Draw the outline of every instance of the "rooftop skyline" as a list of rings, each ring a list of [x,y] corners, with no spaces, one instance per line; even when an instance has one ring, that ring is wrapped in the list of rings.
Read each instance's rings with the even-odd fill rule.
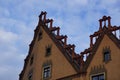
[[[119,6],[120,1],[118,0],[102,0],[98,1],[94,0],[76,0],[72,1],[66,0],[52,0],[48,1],[42,0],[35,0],[37,1],[31,0],[27,0],[23,1],[19,0],[0,0],[0,49],[1,56],[0,59],[0,80],[18,80],[19,74],[23,68],[24,60],[28,52],[29,45],[33,38],[34,30],[38,24],[39,16],[42,10],[47,12],[47,18],[54,19],[53,26],[57,26],[61,27],[60,34],[67,35],[68,37],[68,43],[77,45],[76,46],[76,52],[79,53],[85,49],[89,47],[90,42],[89,37],[90,34],[92,34],[99,29],[99,24],[98,20],[102,18],[102,16],[106,15],[107,16],[111,16],[111,23],[114,27],[114,25],[120,26],[119,20],[120,21],[119,15],[120,17],[120,4]]]

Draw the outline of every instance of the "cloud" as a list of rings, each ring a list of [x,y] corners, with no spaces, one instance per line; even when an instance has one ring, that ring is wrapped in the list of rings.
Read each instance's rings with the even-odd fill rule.
[[[18,39],[17,39],[18,37],[19,36],[11,32],[6,32],[8,31],[2,30],[0,28],[0,37],[1,35],[0,40],[0,52],[2,56],[0,58],[0,79],[3,80],[9,80],[7,79],[13,80],[17,80],[18,78],[18,74],[21,69],[21,67],[19,66],[23,65],[23,61],[25,57],[25,54],[21,54],[22,50],[21,52],[16,44],[15,46],[15,44]],[[7,77],[4,76],[6,75]]]
[[[118,0],[76,0],[72,1],[66,0],[52,0],[48,1],[42,0],[27,0],[23,1],[19,0],[0,0],[0,45],[0,52],[2,56],[0,58],[0,80],[10,80],[16,80],[18,79],[18,75],[23,67],[24,59],[27,54],[28,50],[28,46],[33,37],[34,30],[37,25],[38,21],[38,17],[40,13],[41,10],[46,11],[47,11],[47,18],[53,18],[54,20],[54,26],[60,26],[61,30],[60,33],[64,35],[68,35],[68,43],[77,45],[76,46],[76,52],[79,53],[84,50],[84,49],[89,47],[89,35],[98,30],[99,26],[99,24],[98,20],[104,15],[108,15],[112,17],[112,24],[115,25],[113,24],[119,25],[120,20],[118,16],[120,16],[120,4],[119,6],[120,1]]]
[[[11,41],[15,41],[17,39],[17,35],[11,32],[3,31],[5,30],[0,30],[0,37],[1,35],[0,40],[0,44],[4,43],[8,43],[6,44],[11,43]]]
[[[0,52],[2,56],[0,58],[0,80],[17,80],[19,76],[19,74],[23,66],[25,57],[27,54],[28,50],[28,46],[33,36],[34,29],[31,29],[35,27],[34,25],[35,25],[34,21],[28,24],[27,23],[29,22],[25,22],[21,20],[17,19],[16,18],[11,16],[11,14],[9,14],[9,10],[7,9],[1,8],[3,12],[2,12],[0,20],[0,37],[1,35],[0,40]]]

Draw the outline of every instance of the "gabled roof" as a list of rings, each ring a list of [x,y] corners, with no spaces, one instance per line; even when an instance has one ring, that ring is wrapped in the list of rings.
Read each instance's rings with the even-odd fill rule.
[[[44,22],[40,21],[39,26],[41,26],[50,37],[58,48],[63,54],[65,57],[73,67],[76,71],[77,72],[79,72],[79,66],[76,62],[76,61],[73,60],[71,54],[72,53],[68,53],[70,52],[63,46],[65,44],[60,42],[62,41],[57,39],[55,34],[51,32],[49,28],[48,29],[48,25],[47,27]],[[63,34],[61,38],[64,37]],[[73,51],[71,50],[70,48],[71,52]]]
[[[97,32],[96,32],[92,35],[90,36],[98,37],[95,43],[92,47],[91,51],[89,52],[91,53],[88,57],[84,65],[85,65],[83,69],[85,72],[89,66],[89,65],[91,62],[94,56],[95,55],[98,48],[101,43],[101,42],[106,34],[113,42],[114,42],[116,46],[120,49],[120,39],[115,35],[117,34],[113,34],[113,31],[120,30],[120,25],[119,27],[115,26],[113,26],[109,25],[107,28],[105,24],[104,27],[100,30]],[[97,35],[95,34],[100,33]],[[120,37],[120,36],[118,33],[119,37]],[[110,27],[109,28],[109,26],[110,26]]]
[[[67,42],[67,36],[66,35],[64,36],[59,34],[59,32],[60,28],[58,27],[53,27],[52,24],[53,20],[51,19],[46,19],[46,14],[48,13],[44,12],[41,12],[40,17],[39,15],[39,20],[38,25],[34,31],[34,36],[32,41],[30,45],[29,46],[29,52],[25,60],[23,69],[20,74],[19,80],[21,80],[25,72],[26,66],[27,68],[28,61],[32,51],[37,37],[40,31],[41,27],[42,27],[49,36],[51,38],[58,48],[63,54],[68,61],[71,65],[76,71],[77,72],[79,72],[80,68],[79,69],[79,64],[77,64],[77,63],[74,59],[73,61],[72,54],[75,54],[74,49],[75,46],[70,44],[65,43]],[[52,32],[57,31],[57,34],[55,34]],[[50,26],[47,25],[50,24]]]
[[[34,37],[30,45],[29,52],[28,56],[26,57],[24,65],[23,70],[21,73],[19,78],[21,79],[24,74],[28,60],[30,56],[30,55],[35,43],[35,41],[39,33],[41,26],[53,41],[58,48],[68,61],[71,65],[76,71],[79,74],[76,74],[62,78],[59,79],[62,79],[67,78],[72,76],[72,77],[76,76],[80,76],[82,74],[86,74],[86,71],[96,52],[101,42],[105,35],[106,35],[115,43],[118,48],[120,48],[120,39],[119,39],[111,32],[118,30],[120,30],[120,25],[119,27],[115,26],[112,27],[110,21],[110,16],[106,17],[107,16],[103,16],[103,19],[98,20],[100,21],[100,26],[99,30],[92,35],[90,37],[90,48],[86,49],[84,50],[86,51],[79,53],[81,54],[76,54],[74,50],[75,46],[76,45],[67,44],[67,36],[60,35],[60,28],[58,27],[54,27],[52,26],[53,20],[51,19],[46,19],[46,14],[48,13],[44,12],[41,12],[40,16],[39,17],[39,22],[37,28],[36,26]],[[93,39],[94,37],[98,37],[97,38],[94,44],[93,43]],[[87,55],[87,57],[86,61],[82,60],[84,59],[84,55]],[[108,28],[106,25],[106,20],[108,20]],[[102,21],[105,21],[104,26],[102,26]],[[53,33],[56,31],[58,33]]]
[[[90,37],[91,41],[90,44],[90,48],[84,50],[86,51],[82,52],[81,53],[80,55],[75,53],[73,49],[73,53],[72,54],[72,49],[70,48],[69,47],[67,51],[67,47],[66,49],[64,45],[67,45],[66,40],[66,38],[62,35],[61,37],[59,34],[59,28],[53,27],[52,28],[52,24],[53,20],[47,19],[46,18],[46,12],[42,12],[44,13],[41,13],[40,17],[43,17],[41,16],[44,15],[44,18],[42,18],[44,19],[40,18],[39,26],[40,24],[43,28],[55,43],[56,45],[61,51],[66,58],[75,69],[78,73],[85,73],[90,63],[98,48],[98,47],[100,44],[104,36],[106,35],[115,43],[118,48],[120,48],[120,41],[112,32],[120,29],[120,27],[115,26],[111,26],[110,20],[111,18],[110,16],[106,17],[107,16],[103,16],[103,18],[99,20],[100,22],[100,26],[99,30],[92,35]],[[87,57],[87,59],[84,63],[83,57],[84,59],[84,54],[86,54],[89,53]],[[97,39],[94,45],[93,42],[93,38],[96,37],[97,37]],[[60,39],[56,37],[60,37],[64,39],[65,39],[65,41],[59,40]],[[45,24],[47,23],[50,22],[50,26],[46,26]],[[52,31],[57,31],[57,34],[53,34]],[[108,21],[108,28],[106,25],[106,21]],[[101,25],[103,25],[102,23],[104,20],[104,26]],[[91,53],[93,54],[90,54]]]

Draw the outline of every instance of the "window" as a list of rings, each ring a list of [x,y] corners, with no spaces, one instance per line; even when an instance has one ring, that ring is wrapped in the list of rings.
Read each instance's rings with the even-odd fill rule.
[[[49,47],[46,47],[46,55],[44,56],[49,56],[51,53],[51,46],[47,46]]]
[[[47,80],[51,78],[52,74],[52,61],[50,60],[48,60],[44,62],[42,66],[42,78],[43,80]]]
[[[28,78],[28,80],[32,80],[32,75],[29,75]]]
[[[40,31],[38,36],[38,40],[42,39],[42,31]]]
[[[28,75],[28,80],[32,80],[33,72],[34,71],[30,71]]]
[[[111,60],[111,51],[109,46],[105,46],[103,49],[103,62],[107,63],[108,62]]]
[[[105,80],[104,74],[99,74],[101,75],[96,75],[92,76],[92,80]]]
[[[33,63],[34,57],[32,56],[30,60],[30,65],[34,64]]]
[[[108,51],[106,52],[104,52],[104,61],[107,62],[110,60],[110,52]]]
[[[51,48],[47,48],[46,51],[47,54],[50,54],[51,52]]]
[[[51,66],[49,64],[47,67],[46,65],[43,69],[43,77],[44,79],[49,78],[50,78],[51,74]]]

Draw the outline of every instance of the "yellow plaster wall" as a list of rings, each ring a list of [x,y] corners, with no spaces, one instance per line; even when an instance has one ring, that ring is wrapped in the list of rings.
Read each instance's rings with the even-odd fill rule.
[[[79,77],[71,79],[74,80],[86,80],[86,77],[85,79],[86,76],[81,76]]]
[[[42,66],[44,62],[48,61],[52,61],[52,75],[50,79],[51,80],[55,80],[62,77],[74,74],[76,74],[76,72],[72,66],[67,60],[61,52],[56,46],[54,43],[45,31],[42,28],[43,33],[42,38],[40,41],[36,40],[36,42],[32,52],[32,56],[34,53],[34,62],[32,66],[27,65],[27,70],[26,68],[25,74],[23,78],[23,80],[27,80],[28,74],[31,69],[33,69],[33,80],[42,80]],[[89,75],[91,68],[92,67],[102,65],[104,65],[107,71],[107,80],[120,80],[120,70],[119,72],[120,64],[120,48],[118,48],[110,38],[106,35],[105,35],[96,52],[96,53],[93,58],[92,61],[89,66],[87,70],[87,74],[86,77],[82,77],[81,75],[81,77],[72,79],[73,80],[90,80],[90,75]],[[103,62],[103,54],[102,54],[104,46],[105,47],[110,47],[111,53],[111,61],[107,63],[107,64]],[[48,45],[52,45],[52,49],[51,53],[52,52],[50,56],[49,57],[45,57],[45,47]]]
[[[99,46],[97,51],[96,52],[96,53],[93,58],[92,61],[89,66],[87,70],[87,73],[86,80],[89,80],[90,79],[89,75],[91,68],[92,67],[102,65],[104,65],[107,71],[106,77],[107,75],[107,80],[120,80],[120,69],[119,71],[120,67],[120,48],[117,47],[111,39],[108,39],[110,38],[106,35],[105,35],[100,45]],[[110,45],[111,55],[111,61],[107,62],[109,63],[104,63],[103,60],[103,56],[102,52],[104,47],[109,47]]]
[[[35,44],[30,56],[28,60],[27,66],[26,66],[24,75],[23,76],[23,80],[28,80],[28,75],[31,70],[33,70],[33,75],[35,73],[34,68],[35,66],[36,56],[35,52],[37,51],[37,46],[36,45],[38,44]],[[34,60],[32,65],[30,65],[30,60],[33,55],[34,55]],[[35,43],[37,41],[36,39]],[[34,76],[33,77],[34,79]]]
[[[50,79],[51,80],[57,80],[55,79],[59,78],[73,74],[77,73],[76,72],[74,69],[64,56],[61,52],[56,46],[54,43],[45,31],[42,29],[43,33],[42,38],[40,41],[36,41],[36,46],[34,50],[35,58],[35,64],[33,68],[34,70],[33,78],[35,78],[32,80],[42,80],[42,67],[43,63],[45,63],[47,61],[52,61],[52,75]],[[52,45],[52,49],[51,54],[49,57],[45,57],[45,49],[47,48],[44,48],[48,45]]]

